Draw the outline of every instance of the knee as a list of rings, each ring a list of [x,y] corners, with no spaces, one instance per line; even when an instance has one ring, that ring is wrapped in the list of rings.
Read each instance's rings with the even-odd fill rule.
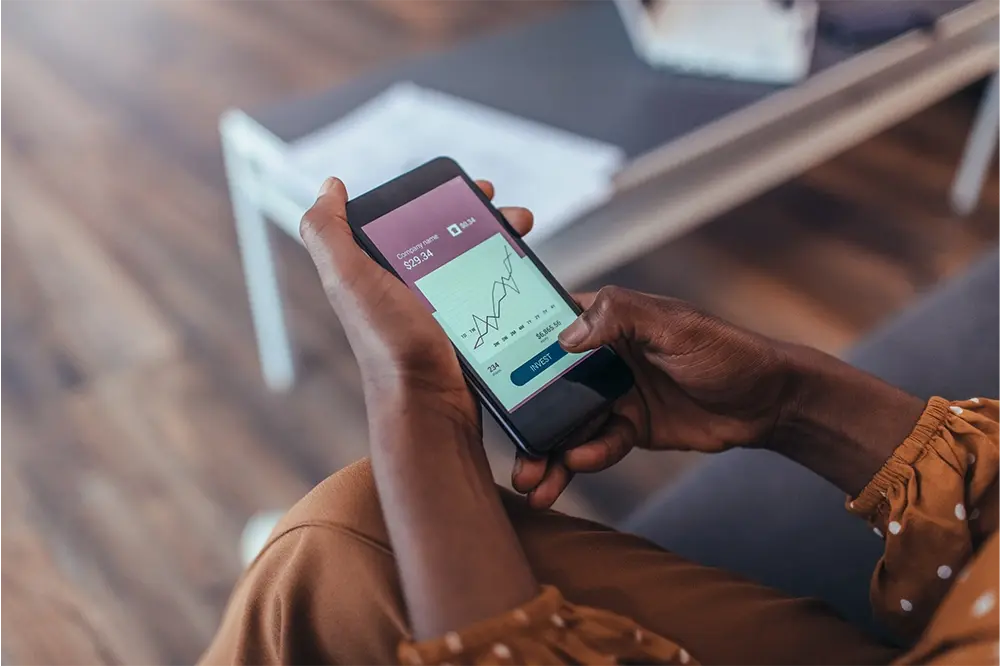
[[[331,524],[372,540],[388,548],[389,542],[373,477],[370,459],[364,458],[330,475],[291,508],[279,523],[275,530],[276,535],[298,526],[312,524]]]
[[[396,645],[408,630],[395,562],[386,535],[369,462],[364,459],[331,475],[301,500],[280,521],[267,545],[238,582],[218,633],[203,661],[207,663],[394,663]]]

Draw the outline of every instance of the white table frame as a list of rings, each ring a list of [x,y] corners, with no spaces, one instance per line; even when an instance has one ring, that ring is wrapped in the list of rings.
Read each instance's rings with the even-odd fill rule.
[[[535,248],[546,265],[569,288],[616,267],[891,127],[977,80],[991,74],[951,189],[952,210],[963,216],[974,210],[998,142],[998,10],[995,0],[981,0],[941,18],[933,35],[912,32],[842,62],[794,87],[775,94],[633,160],[616,176],[614,197],[607,203]],[[220,126],[227,175],[263,375],[268,387],[278,392],[292,387],[295,377],[294,355],[284,316],[281,290],[269,236],[268,219],[298,241],[299,219],[311,202],[273,175],[284,167],[287,145],[242,111],[232,110],[223,115]]]

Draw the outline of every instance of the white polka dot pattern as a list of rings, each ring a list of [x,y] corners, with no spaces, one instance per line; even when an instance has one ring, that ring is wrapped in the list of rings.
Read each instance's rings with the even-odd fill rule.
[[[900,605],[901,609],[905,612],[910,612],[913,608],[912,602],[906,599],[900,599]]]
[[[457,632],[452,631],[445,634],[444,639],[446,645],[453,654],[457,654],[463,651],[463,643],[461,638]]]
[[[411,665],[418,666],[422,664],[422,660],[418,651],[414,648],[408,646],[402,650],[402,657],[404,662]]]
[[[996,595],[991,591],[987,591],[980,595],[975,601],[972,608],[972,613],[973,617],[978,618],[982,617],[995,607],[996,601]]]
[[[961,502],[955,505],[954,513],[956,517],[960,520],[965,520],[967,516],[966,515],[966,511],[965,507]]]
[[[888,525],[889,532],[895,535],[899,534],[901,530],[901,524],[897,521],[891,521]]]
[[[550,586],[543,586],[541,595],[524,607],[512,609],[498,617],[494,635],[488,637],[486,631],[449,631],[439,638],[424,642],[402,641],[397,650],[398,662],[408,666],[420,666],[425,663],[446,666],[457,663],[503,664],[530,663],[669,663],[691,666],[697,663],[696,659],[680,645],[639,626],[626,618],[598,608],[575,608],[564,600],[558,590]],[[521,617],[528,618],[528,625],[521,625]],[[557,661],[551,661],[553,655],[557,655]]]
[[[937,574],[939,578],[945,580],[949,579],[952,575],[953,572],[950,566],[945,565],[941,565],[937,570]]]

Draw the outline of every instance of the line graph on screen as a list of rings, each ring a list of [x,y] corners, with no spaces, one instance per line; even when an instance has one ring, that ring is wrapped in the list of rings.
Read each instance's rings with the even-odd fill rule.
[[[447,329],[452,340],[466,353],[480,361],[490,358],[510,345],[527,338],[555,312],[555,302],[552,289],[527,257],[520,257],[504,237],[498,233],[456,257],[417,281],[415,285],[432,305],[437,319]]]
[[[504,247],[505,255],[503,264],[506,274],[493,282],[491,293],[492,301],[492,314],[481,317],[476,314],[472,314],[473,323],[477,337],[472,348],[477,349],[484,344],[485,339],[490,330],[500,331],[499,323],[501,312],[501,305],[508,295],[508,290],[517,294],[521,294],[513,275],[512,254],[509,247]]]

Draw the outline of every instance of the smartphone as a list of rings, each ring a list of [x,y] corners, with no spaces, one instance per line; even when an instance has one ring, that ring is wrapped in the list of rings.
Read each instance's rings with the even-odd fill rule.
[[[578,316],[580,309],[462,169],[450,158],[437,158],[347,203],[348,220],[357,241],[373,259],[404,282],[427,307],[452,341],[467,379],[478,398],[520,449],[531,456],[543,456],[566,442],[575,430],[592,420],[633,385],[631,370],[610,348],[603,347],[576,355],[561,349],[556,336]]]

